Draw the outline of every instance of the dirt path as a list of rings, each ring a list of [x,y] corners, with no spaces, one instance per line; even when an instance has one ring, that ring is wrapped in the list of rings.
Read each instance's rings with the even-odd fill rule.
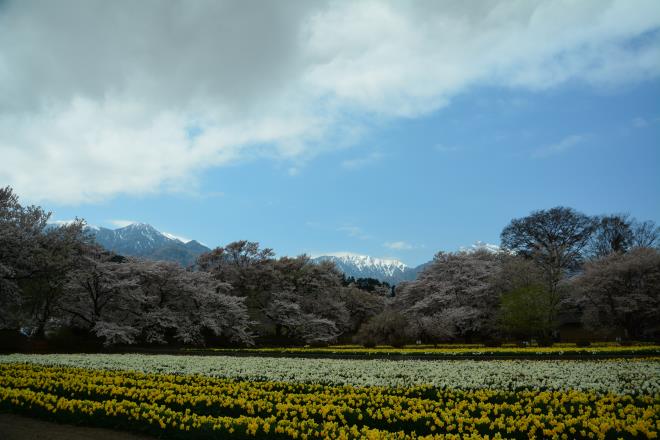
[[[73,425],[67,425],[44,421],[37,419],[9,414],[0,414],[0,439],[5,440],[154,440],[154,438],[120,431],[116,431],[102,428],[81,427]]]

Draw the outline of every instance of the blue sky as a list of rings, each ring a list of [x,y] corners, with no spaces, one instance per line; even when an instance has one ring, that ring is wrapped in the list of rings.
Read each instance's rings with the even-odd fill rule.
[[[180,14],[175,10],[148,26],[128,22],[109,23],[99,3],[90,2],[61,17],[77,25],[50,28],[53,12],[43,5],[10,2],[0,13],[0,24],[19,14],[27,24],[9,30],[41,42],[32,56],[0,42],[0,54],[10,61],[0,93],[7,98],[0,110],[0,183],[12,185],[24,201],[42,204],[60,221],[82,216],[91,224],[115,227],[131,220],[149,223],[163,231],[216,246],[241,238],[257,241],[283,255],[349,252],[395,258],[413,266],[429,260],[439,250],[451,251],[478,241],[499,243],[499,232],[513,218],[562,204],[589,214],[624,212],[643,220],[660,220],[660,8],[656,2],[586,2],[569,6],[543,2],[461,5],[416,4],[412,7],[385,2],[299,4],[287,1],[264,22],[253,4],[238,12],[250,24],[253,20],[272,42],[250,35],[227,44],[214,19],[226,15],[212,2],[202,5],[194,29],[209,27],[203,38],[183,42],[187,65],[172,64],[172,44],[163,47],[166,29]],[[127,26],[118,38],[142,36],[150,55],[113,47],[103,28]],[[36,74],[40,50],[58,53],[61,40],[73,45]],[[97,56],[77,46],[77,27],[101,51]],[[135,15],[151,16],[147,1]],[[39,40],[34,32],[48,32],[49,41]],[[83,67],[74,65],[80,57],[91,57]],[[242,54],[250,47],[255,57]],[[289,36],[289,28],[302,30]]]
[[[511,218],[523,216],[534,210],[565,204],[588,214],[627,212],[639,218],[660,221],[660,81],[650,81],[620,90],[597,90],[577,84],[542,93],[520,93],[495,88],[475,90],[457,97],[451,105],[420,118],[386,121],[375,126],[357,145],[310,160],[296,175],[290,175],[283,164],[263,159],[205,172],[195,194],[163,194],[137,197],[123,196],[100,203],[86,204],[72,207],[49,204],[57,219],[68,219],[78,214],[94,224],[112,226],[109,220],[124,219],[147,222],[163,230],[215,246],[241,238],[255,240],[285,255],[345,251],[398,258],[410,265],[428,261],[437,250],[455,250],[479,240],[498,244],[500,231]]]

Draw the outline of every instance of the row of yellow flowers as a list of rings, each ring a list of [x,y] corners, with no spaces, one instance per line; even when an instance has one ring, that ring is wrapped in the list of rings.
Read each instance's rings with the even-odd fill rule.
[[[486,346],[481,343],[468,343],[447,342],[435,344],[413,344],[403,346],[407,348],[482,348]],[[659,344],[647,341],[639,341],[622,343],[614,341],[596,341],[588,343],[590,347],[640,347],[657,345]],[[364,346],[357,344],[335,344],[328,347],[342,349],[361,348]],[[551,347],[578,347],[578,344],[571,342],[555,342]],[[505,342],[501,344],[501,347],[520,348],[520,343]],[[376,348],[392,348],[392,346],[386,345],[380,345]],[[533,340],[530,346],[539,346]]]
[[[518,355],[549,355],[553,356],[570,355],[660,355],[660,345],[653,344],[624,346],[611,343],[607,344],[599,344],[587,347],[580,347],[573,344],[558,344],[548,347],[530,346],[524,347],[516,346],[511,344],[498,347],[487,347],[479,344],[469,345],[417,345],[398,348],[389,346],[380,346],[369,348],[354,345],[319,347],[266,347],[250,349],[212,349],[212,351],[229,353],[242,352],[267,353],[292,353],[355,354],[414,355],[467,355],[472,356],[489,355],[502,356],[509,355],[513,356]]]
[[[213,438],[219,434],[230,437],[319,438],[464,438],[656,438],[660,427],[660,395],[633,396],[590,392],[528,390],[510,391],[486,389],[469,391],[418,386],[401,388],[381,387],[328,386],[279,382],[246,382],[202,376],[151,374],[18,364],[0,365],[0,408],[71,422],[121,427],[173,438]]]

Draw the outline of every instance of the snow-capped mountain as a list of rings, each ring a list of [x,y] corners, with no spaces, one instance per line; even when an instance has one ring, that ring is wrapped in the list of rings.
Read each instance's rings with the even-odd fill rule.
[[[88,225],[86,229],[102,247],[121,255],[138,257],[154,260],[161,260],[178,262],[185,266],[194,264],[198,256],[212,250],[195,240],[188,240],[169,233],[159,231],[149,224],[143,223],[133,223],[124,227],[113,229]],[[372,278],[392,284],[397,284],[403,281],[411,281],[433,261],[427,262],[415,267],[409,266],[399,260],[379,258],[346,252],[330,253],[311,258],[314,262],[329,261],[334,262],[338,269],[348,277],[363,278]],[[460,252],[474,252],[480,250],[491,252],[498,252],[503,251],[499,246],[481,241],[477,241],[469,247],[459,247]],[[69,222],[55,221],[50,224],[55,227]]]
[[[127,226],[113,230],[108,228],[91,226],[87,227],[88,232],[93,235],[98,243],[105,248],[121,255],[141,257],[147,259],[173,261],[178,262],[185,266],[193,264],[199,255],[211,250],[195,240],[185,242],[173,235],[160,232],[150,225],[143,223],[134,223]]]
[[[464,252],[468,252],[485,251],[493,253],[497,253],[502,250],[499,246],[494,244],[488,243],[479,240],[475,242],[475,243],[468,247],[461,246],[458,251]]]
[[[393,259],[382,259],[369,256],[349,253],[335,253],[312,258],[315,262],[326,261],[334,262],[338,269],[342,271],[346,276],[351,276],[357,278],[373,278],[393,284],[414,279],[417,273],[416,268],[412,268],[397,260]]]

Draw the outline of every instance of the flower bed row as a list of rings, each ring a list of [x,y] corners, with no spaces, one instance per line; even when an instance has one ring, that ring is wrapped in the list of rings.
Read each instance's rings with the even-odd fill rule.
[[[530,346],[526,347],[509,346],[495,347],[489,347],[476,345],[450,345],[434,347],[430,345],[410,346],[399,348],[388,346],[380,346],[372,348],[351,345],[347,346],[312,347],[273,347],[242,349],[222,349],[190,350],[196,352],[207,352],[233,354],[314,354],[337,355],[401,356],[462,357],[468,356],[473,357],[543,357],[580,356],[584,357],[611,356],[660,356],[660,345],[637,345],[625,346],[609,344],[596,345],[588,347],[579,347],[573,344],[559,344],[549,347]]]
[[[419,385],[425,385],[441,388],[476,389],[486,388],[513,391],[524,389],[543,390],[577,390],[624,394],[644,394],[651,395],[660,393],[660,361],[654,359],[570,361],[493,360],[489,361],[456,360],[444,361],[426,361],[408,360],[402,361],[370,360],[302,359],[260,357],[143,355],[130,354],[18,355],[0,356],[0,363],[28,362],[33,364],[54,365],[104,369],[183,374],[194,374],[233,379],[257,381],[277,381],[331,385],[408,387]]]
[[[169,438],[243,438],[247,437],[304,438],[478,438],[486,436],[493,438],[655,438],[659,429],[660,394],[628,395],[572,390],[560,391],[528,389],[515,391],[492,389],[443,389],[427,385],[406,387],[342,386],[268,381],[252,382],[197,375],[151,374],[132,371],[116,371],[30,364],[0,364],[0,408],[61,421],[135,430]]]

